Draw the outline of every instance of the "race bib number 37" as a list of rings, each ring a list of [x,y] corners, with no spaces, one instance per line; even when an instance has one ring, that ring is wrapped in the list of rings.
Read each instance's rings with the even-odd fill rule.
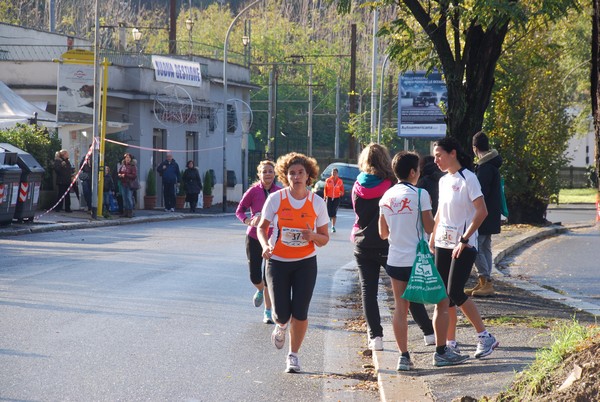
[[[308,241],[302,238],[302,234],[301,229],[284,227],[282,229],[281,243],[289,247],[303,247],[308,245]]]

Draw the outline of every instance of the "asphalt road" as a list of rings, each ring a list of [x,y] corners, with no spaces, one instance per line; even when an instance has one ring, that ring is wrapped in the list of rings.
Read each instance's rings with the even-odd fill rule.
[[[521,276],[540,285],[568,296],[600,306],[600,280],[598,272],[600,257],[600,233],[599,226],[571,230],[559,236],[547,239],[529,246],[518,254],[511,258],[507,268],[509,274],[515,276]]]
[[[57,401],[171,400],[176,401],[316,401],[324,400],[379,401],[377,393],[353,390],[358,382],[352,374],[361,370],[362,361],[357,356],[364,347],[364,336],[342,330],[344,318],[357,314],[346,307],[344,299],[356,281],[348,238],[352,219],[350,210],[341,210],[336,232],[328,245],[320,250],[318,282],[309,314],[309,330],[300,355],[304,373],[296,375],[284,374],[286,349],[277,350],[269,343],[272,326],[261,323],[262,311],[251,304],[253,288],[249,282],[244,247],[244,226],[231,217],[170,221],[34,234],[0,239],[0,400]]]

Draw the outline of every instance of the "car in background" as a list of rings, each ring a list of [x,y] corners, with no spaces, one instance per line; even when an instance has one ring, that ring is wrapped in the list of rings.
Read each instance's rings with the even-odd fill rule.
[[[352,188],[356,179],[360,172],[360,170],[357,164],[352,164],[337,162],[327,166],[321,175],[321,179],[314,184],[313,191],[320,196],[323,197],[323,193],[325,184],[325,180],[331,176],[331,173],[334,168],[338,168],[338,173],[344,184],[344,194],[340,202],[340,205],[349,207],[352,205],[351,196]]]
[[[434,92],[420,92],[417,96],[413,98],[413,105],[414,107],[418,106],[422,106],[427,107],[431,105],[436,105],[437,103],[437,94]]]

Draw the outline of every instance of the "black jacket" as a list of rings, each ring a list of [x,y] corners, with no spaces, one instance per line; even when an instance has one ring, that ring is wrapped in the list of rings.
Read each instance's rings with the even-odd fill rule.
[[[438,209],[439,188],[439,180],[445,173],[441,171],[438,167],[436,163],[433,162],[425,164],[424,168],[417,183],[417,187],[424,189],[430,194],[432,207],[432,213],[434,217]]]
[[[66,185],[71,183],[73,168],[68,158],[66,159],[59,158],[54,160],[54,169],[56,173],[56,184]]]
[[[182,180],[186,194],[199,194],[203,187],[198,169],[194,167],[195,168],[188,168],[184,171]]]
[[[499,169],[502,164],[502,158],[494,148],[480,159],[475,167],[475,172],[480,183],[488,213],[486,218],[478,229],[479,234],[487,235],[500,233],[501,229],[501,203],[500,176]]]

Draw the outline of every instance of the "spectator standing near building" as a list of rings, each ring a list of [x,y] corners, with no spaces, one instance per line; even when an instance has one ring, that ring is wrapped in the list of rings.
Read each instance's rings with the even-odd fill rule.
[[[334,168],[330,177],[326,179],[324,190],[324,198],[326,202],[328,215],[331,221],[331,232],[333,233],[337,232],[335,227],[337,212],[340,204],[341,198],[344,194],[344,185],[342,180],[339,176],[339,172],[337,168]]]
[[[477,254],[477,230],[487,215],[487,210],[479,182],[474,173],[466,168],[471,165],[472,159],[464,153],[456,139],[447,136],[435,143],[434,152],[435,160],[440,170],[447,173],[439,180],[439,203],[433,232],[429,241],[430,250],[435,250],[435,264],[444,282],[450,301],[447,345],[456,352],[456,326],[457,322],[456,307],[460,308],[477,332],[478,340],[475,357],[479,358],[489,355],[499,344],[495,337],[487,331],[476,305],[463,291],[470,274]]]
[[[264,300],[265,308],[263,314],[263,322],[266,324],[273,324],[271,299],[266,284],[265,274],[263,271],[264,260],[262,254],[262,247],[258,239],[257,231],[257,227],[260,221],[261,212],[268,196],[281,188],[275,184],[275,163],[268,160],[263,160],[258,164],[257,169],[258,181],[249,188],[244,194],[236,210],[236,215],[238,219],[248,226],[246,233],[246,253],[249,266],[250,280],[255,287],[256,291],[253,297],[253,303],[255,307],[260,307]],[[272,235],[272,228],[269,228],[268,237]],[[250,217],[246,216],[248,211],[250,211]]]
[[[115,190],[114,182],[111,174],[109,166],[105,166],[104,180],[103,185],[103,214],[105,217],[110,216],[110,196],[114,196]]]
[[[81,172],[78,178],[81,180],[82,186],[83,196],[86,203],[87,210],[90,211],[92,210],[92,165],[91,156],[86,158],[87,154],[81,159],[80,166]]]
[[[308,312],[317,278],[317,268],[316,247],[323,247],[329,242],[327,207],[322,198],[310,191],[309,187],[317,178],[319,169],[315,159],[293,152],[279,157],[276,166],[276,172],[279,180],[285,187],[269,196],[263,208],[258,233],[258,237],[262,247],[263,257],[268,260],[266,274],[267,282],[273,306],[273,317],[276,324],[271,336],[272,342],[278,350],[283,348],[288,327],[290,327],[289,352],[286,361],[286,372],[293,373],[302,371],[298,354],[308,328]],[[269,227],[277,216],[277,236],[273,245],[269,240],[268,235]]]
[[[136,190],[131,188],[131,184],[137,177],[137,172],[136,161],[130,153],[126,153],[120,167],[119,168],[118,175],[121,185],[123,203],[124,217],[132,218],[134,205],[133,192]]]
[[[363,311],[368,327],[369,349],[377,351],[383,350],[383,331],[379,309],[378,296],[380,272],[387,264],[389,245],[387,240],[381,238],[378,231],[379,209],[379,202],[384,193],[397,181],[391,167],[391,162],[388,150],[384,146],[372,143],[366,146],[361,152],[358,159],[358,164],[361,171],[352,189],[352,198],[353,208],[356,216],[351,235],[351,240],[354,244],[354,255],[358,269]],[[430,345],[435,344],[434,330],[424,305],[417,303],[410,303],[410,311],[415,321],[424,333],[425,344]]]
[[[502,158],[495,149],[490,150],[488,136],[481,131],[474,135],[472,140],[473,150],[477,158],[475,173],[480,183],[488,214],[478,229],[478,253],[474,263],[477,271],[478,281],[474,288],[466,289],[465,293],[470,296],[481,297],[491,296],[495,294],[491,275],[493,266],[492,251],[492,235],[501,233],[501,184],[499,168],[502,164]]]
[[[165,210],[167,212],[174,212],[176,203],[176,187],[181,179],[180,169],[171,152],[167,152],[166,158],[156,169],[158,173],[162,178],[163,195]]]
[[[62,149],[55,154],[54,167],[56,175],[56,183],[58,191],[58,203],[55,209],[56,212],[62,211],[64,203],[65,212],[70,213],[72,212],[71,207],[69,187],[71,183],[73,172],[73,167],[69,159],[69,155],[68,150]]]
[[[190,159],[187,163],[187,167],[183,174],[182,179],[186,195],[186,202],[188,202],[190,206],[190,212],[195,212],[198,201],[199,194],[203,187],[198,169],[194,166],[194,162]]]
[[[393,316],[393,328],[400,354],[397,371],[410,371],[414,368],[408,349],[408,325],[407,316],[409,308],[409,301],[401,297],[407,287],[412,271],[412,266],[415,260],[417,245],[424,236],[424,232],[431,233],[434,225],[434,220],[431,211],[431,199],[426,190],[417,188],[416,184],[419,176],[419,156],[415,153],[403,151],[395,156],[392,162],[392,168],[398,180],[398,184],[389,189],[380,200],[379,233],[382,239],[388,239],[390,245],[386,271],[391,278],[395,304]],[[462,356],[446,346],[446,335],[448,327],[448,298],[443,298],[436,306],[434,317],[436,351],[433,356],[433,365],[438,366],[448,366],[460,364],[467,360],[469,356]]]

